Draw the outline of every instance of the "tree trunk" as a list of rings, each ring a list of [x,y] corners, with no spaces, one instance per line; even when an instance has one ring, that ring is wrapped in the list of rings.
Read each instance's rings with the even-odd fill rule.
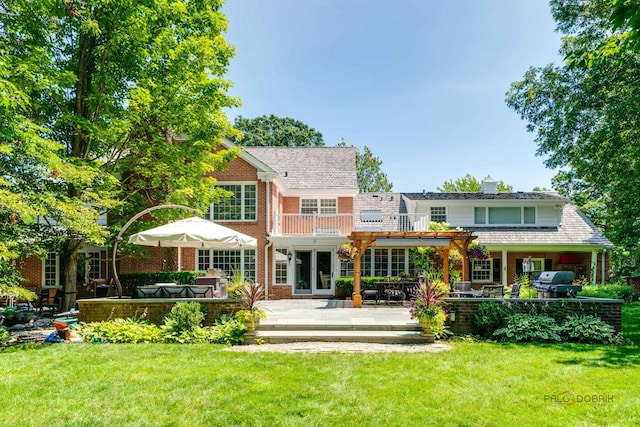
[[[62,261],[63,265],[63,298],[61,306],[61,311],[68,311],[75,307],[77,290],[77,266],[79,251],[84,241],[80,239],[69,238],[65,243],[63,247]]]

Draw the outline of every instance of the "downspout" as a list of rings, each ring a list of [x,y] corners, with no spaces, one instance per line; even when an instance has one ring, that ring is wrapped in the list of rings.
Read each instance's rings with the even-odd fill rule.
[[[269,300],[269,260],[268,256],[269,250],[272,246],[273,242],[269,241],[265,246],[264,253],[264,278],[265,300]],[[270,207],[270,193],[271,181],[267,179],[266,186],[266,226],[267,236],[271,236],[270,221],[271,210]]]

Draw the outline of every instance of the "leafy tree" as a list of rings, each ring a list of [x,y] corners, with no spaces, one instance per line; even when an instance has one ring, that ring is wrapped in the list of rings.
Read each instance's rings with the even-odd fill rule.
[[[236,117],[234,124],[235,128],[242,132],[242,135],[231,135],[230,139],[239,144],[245,146],[324,146],[323,135],[319,132],[300,121],[287,117],[278,117],[274,115],[266,115],[249,119],[240,116]]]
[[[385,173],[381,171],[382,160],[374,156],[372,152],[368,146],[364,146],[361,152],[356,146],[356,168],[358,187],[360,192],[388,192],[392,191],[392,184]],[[346,142],[343,140],[335,146],[347,147]]]
[[[569,169],[556,177],[554,185],[564,194],[573,198],[580,207],[589,206],[596,212],[588,212],[595,222],[606,226],[605,233],[616,244],[625,247],[625,252],[637,261],[640,257],[640,247],[637,236],[640,207],[636,189],[640,186],[640,169],[637,163],[640,156],[640,105],[637,101],[640,97],[640,57],[637,43],[638,15],[637,2],[613,2],[605,0],[555,0],[549,3],[559,31],[565,33],[561,50],[566,59],[565,64],[531,68],[521,81],[513,83],[507,95],[507,104],[529,122],[528,129],[536,134],[539,155],[549,156],[545,162],[549,167]]]
[[[468,174],[463,177],[452,180],[445,181],[442,186],[437,188],[440,192],[452,193],[457,192],[480,192],[482,183],[476,178],[469,174]],[[512,186],[505,184],[502,180],[499,181],[497,186],[498,192],[509,192],[513,191]]]
[[[85,243],[103,244],[109,235],[95,223],[100,213],[110,208],[110,217],[126,219],[140,208],[167,202],[185,203],[197,207],[205,206],[216,194],[209,173],[224,166],[235,153],[213,151],[224,135],[233,131],[222,109],[236,105],[237,101],[226,94],[230,82],[222,79],[233,51],[222,35],[227,25],[225,17],[219,11],[223,0],[206,0],[195,2],[165,0],[106,2],[98,1],[6,0],[0,3],[0,96],[0,106],[7,115],[2,117],[2,178],[0,189],[13,197],[2,198],[1,211],[13,216],[16,225],[34,223],[36,214],[51,221],[60,234],[65,293],[64,308],[72,308],[75,298],[78,252]],[[15,196],[26,190],[25,209]],[[9,256],[15,256],[15,250],[0,248]]]
[[[358,150],[356,152],[356,166],[358,187],[361,192],[388,192],[392,191],[392,184],[386,174],[381,169],[382,161],[372,153],[368,146],[364,146],[362,151]]]

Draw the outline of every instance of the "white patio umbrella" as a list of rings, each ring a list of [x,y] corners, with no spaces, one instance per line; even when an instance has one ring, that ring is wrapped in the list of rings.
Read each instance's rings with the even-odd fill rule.
[[[251,248],[257,247],[257,239],[211,221],[197,217],[190,217],[134,234],[128,238],[129,243],[147,246],[165,247],[213,249],[228,249]]]

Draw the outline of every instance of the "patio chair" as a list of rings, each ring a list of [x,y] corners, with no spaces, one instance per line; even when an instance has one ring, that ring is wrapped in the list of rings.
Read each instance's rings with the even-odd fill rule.
[[[517,283],[514,283],[512,286],[511,291],[507,292],[504,292],[504,296],[505,296],[509,295],[511,299],[519,298],[521,284]]]
[[[405,281],[404,286],[406,297],[408,300],[412,300],[416,299],[419,295],[419,284],[415,282],[406,282]]]
[[[397,301],[400,303],[404,303],[405,298],[405,294],[402,288],[402,283],[399,282],[395,283],[390,283],[385,286],[384,292],[387,297],[387,304],[393,300]]]
[[[213,286],[202,286],[192,285],[187,287],[187,298],[213,298]]]
[[[174,285],[176,286],[163,286],[162,289],[163,297],[170,298],[186,298],[186,287],[184,286]]]
[[[157,286],[142,286],[136,288],[137,298],[158,298],[162,297],[162,288]]]
[[[504,289],[502,285],[485,285],[482,289],[482,293],[481,297],[486,298],[503,298],[504,293]]]
[[[60,310],[60,296],[57,288],[50,288],[46,289],[41,290],[38,302],[38,314],[40,317],[45,309],[53,316],[56,312]]]
[[[377,288],[378,287],[370,284],[363,283],[362,286],[362,292],[361,290],[363,304],[368,298],[370,300],[374,300],[377,305],[379,302],[379,293]]]

